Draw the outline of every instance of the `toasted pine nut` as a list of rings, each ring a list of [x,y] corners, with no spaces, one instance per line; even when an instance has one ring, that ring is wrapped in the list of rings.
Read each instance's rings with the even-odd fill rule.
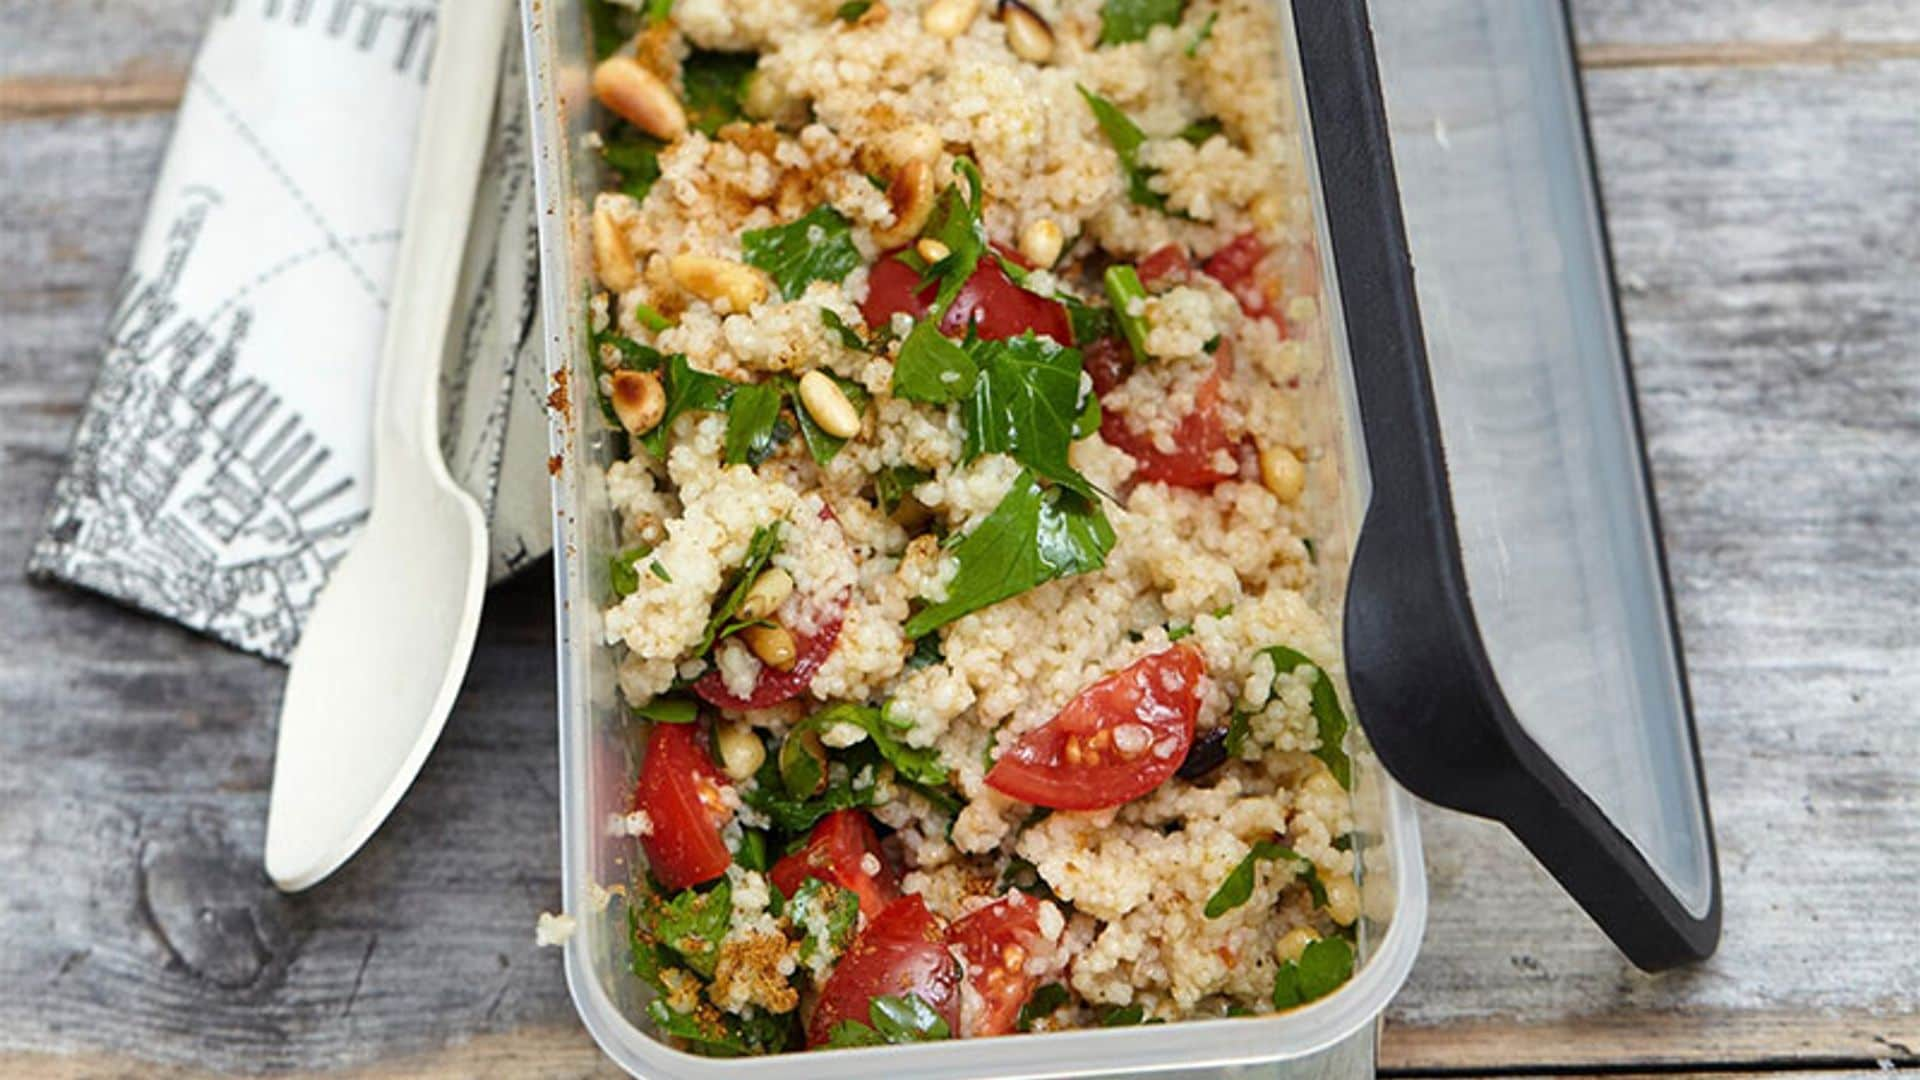
[[[915,159],[902,166],[894,175],[887,193],[888,202],[895,215],[894,224],[873,230],[876,242],[883,247],[891,248],[905,243],[920,232],[931,213],[936,195],[934,188],[931,165],[925,159]]]
[[[1301,791],[1303,795],[1325,800],[1338,800],[1346,797],[1346,793],[1337,780],[1323,766],[1301,784]]]
[[[735,722],[717,724],[715,731],[715,743],[725,771],[734,781],[743,781],[756,774],[764,763],[766,756],[764,743],[747,725]]]
[[[1326,907],[1329,914],[1338,925],[1345,926],[1351,925],[1360,915],[1360,897],[1356,883],[1350,875],[1340,874],[1322,878],[1322,883],[1327,899]]]
[[[1059,259],[1064,243],[1064,235],[1059,225],[1050,218],[1042,218],[1030,223],[1022,230],[1019,245],[1022,256],[1039,268],[1049,268]]]
[[[688,128],[685,110],[670,88],[657,76],[630,57],[614,55],[595,67],[592,79],[593,92],[603,105],[650,135],[671,142],[683,136]]]
[[[1017,0],[1001,0],[1001,16],[1005,24],[1008,47],[1019,58],[1035,63],[1045,63],[1051,58],[1055,45],[1054,35],[1045,20],[1029,6]]]
[[[798,388],[801,403],[821,429],[833,437],[843,439],[855,437],[861,430],[860,413],[836,383],[828,376],[816,369],[802,376]]]
[[[653,372],[618,370],[611,374],[611,399],[614,412],[626,430],[633,435],[645,434],[659,424],[665,412],[665,395],[658,375]]]
[[[1275,942],[1274,951],[1276,959],[1283,963],[1290,963],[1298,960],[1308,945],[1318,940],[1320,935],[1310,927],[1299,926],[1290,930]]]
[[[915,248],[916,253],[929,264],[936,263],[945,258],[951,253],[950,248],[940,240],[932,237],[925,237],[918,241]]]
[[[782,626],[753,625],[739,632],[748,647],[764,664],[782,671],[790,670],[795,663],[797,648],[792,634]]]
[[[739,609],[740,616],[746,619],[762,619],[771,616],[793,592],[795,587],[793,580],[787,571],[778,567],[772,567],[763,572],[749,588]]]
[[[922,16],[923,27],[930,33],[940,38],[953,39],[966,32],[976,17],[981,7],[981,0],[933,0],[924,10]]]
[[[640,279],[634,256],[624,230],[605,206],[595,206],[592,222],[592,239],[596,273],[602,285],[616,295],[633,288]]]
[[[1298,499],[1304,489],[1306,478],[1306,467],[1290,449],[1277,447],[1262,447],[1259,452],[1260,472],[1264,486],[1283,503],[1291,503]]]
[[[723,300],[732,313],[743,313],[768,295],[768,287],[764,278],[751,267],[727,259],[695,254],[674,255],[669,262],[670,272],[677,283],[689,292],[718,306]]]
[[[786,99],[780,88],[763,72],[756,71],[748,76],[742,91],[742,109],[748,117],[758,120],[770,120],[779,112]]]

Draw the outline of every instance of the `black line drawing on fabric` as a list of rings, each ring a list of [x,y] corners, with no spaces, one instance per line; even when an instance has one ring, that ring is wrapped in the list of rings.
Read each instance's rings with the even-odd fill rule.
[[[257,10],[264,18],[282,20],[294,27],[315,29],[334,39],[343,40],[364,54],[391,47],[394,70],[411,73],[424,82],[430,64],[435,13],[432,3],[380,2],[373,0],[253,0],[243,6]],[[232,17],[242,9],[243,0],[223,0],[217,14]]]

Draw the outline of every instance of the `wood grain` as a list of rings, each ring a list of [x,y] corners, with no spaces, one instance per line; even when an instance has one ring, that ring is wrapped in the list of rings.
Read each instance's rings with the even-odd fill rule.
[[[1580,0],[1593,119],[1694,687],[1726,882],[1726,943],[1708,965],[1655,979],[1632,971],[1502,830],[1440,811],[1423,815],[1434,889],[1427,946],[1385,1029],[1383,1064],[1402,1075],[1564,1074],[1630,1063],[1662,1069],[1871,1069],[1880,1060],[1920,1065],[1920,707],[1920,489],[1920,187],[1911,176],[1920,140],[1920,0]],[[99,337],[168,132],[164,81],[183,75],[212,0],[0,1],[0,555],[0,712],[0,1075],[149,1076],[321,1071],[354,1076],[588,1076],[608,1071],[572,1015],[555,954],[532,946],[534,916],[558,904],[550,603],[541,570],[493,594],[469,684],[443,742],[391,824],[337,879],[301,898],[273,894],[257,871],[281,670],[93,598],[19,577],[97,360]],[[111,108],[86,86],[114,86],[138,107]],[[42,106],[18,105],[20,88],[40,87]]]

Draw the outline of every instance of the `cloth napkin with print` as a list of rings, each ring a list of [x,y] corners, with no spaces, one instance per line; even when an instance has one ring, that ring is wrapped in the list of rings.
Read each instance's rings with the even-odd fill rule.
[[[354,539],[369,507],[372,397],[419,109],[434,40],[432,0],[230,0],[218,7],[195,63],[143,231],[108,331],[104,359],[30,568],[35,573],[89,588],[271,658],[286,659],[326,577]],[[489,519],[496,581],[551,549],[533,192],[520,42],[511,34],[443,375],[443,445],[450,470],[479,500]]]

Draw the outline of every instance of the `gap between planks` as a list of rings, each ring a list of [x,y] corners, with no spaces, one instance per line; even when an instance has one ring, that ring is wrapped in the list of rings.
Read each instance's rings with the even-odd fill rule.
[[[1670,67],[1706,67],[1829,66],[1920,60],[1920,40],[1872,41],[1811,40],[1784,42],[1728,42],[1621,44],[1596,43],[1579,48],[1581,66],[1594,70]],[[79,114],[131,114],[170,111],[179,105],[187,80],[185,72],[156,75],[77,77],[32,76],[0,79],[0,121],[47,119]]]

